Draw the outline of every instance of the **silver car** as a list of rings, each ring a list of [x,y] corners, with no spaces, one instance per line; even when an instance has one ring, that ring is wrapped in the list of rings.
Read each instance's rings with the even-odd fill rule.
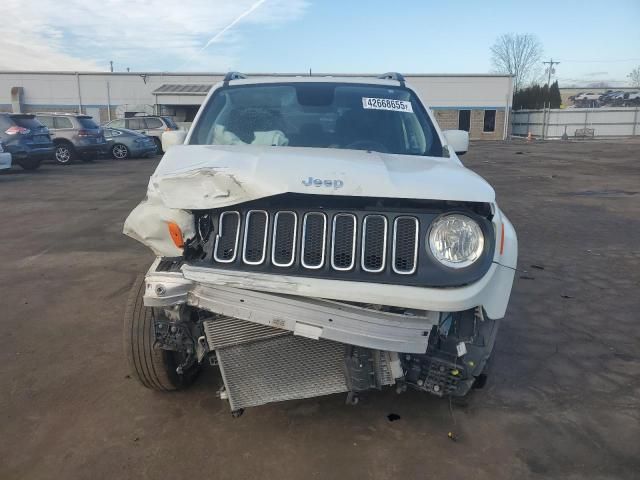
[[[125,129],[120,129],[105,127],[104,134],[107,141],[110,155],[115,159],[121,160],[134,157],[145,157],[154,155],[157,151],[156,143],[150,138],[144,135],[134,131]]]
[[[114,120],[105,124],[104,127],[133,130],[149,137],[155,142],[158,152],[162,152],[162,145],[161,141],[162,135],[165,131],[170,131],[179,129],[176,123],[169,116],[137,116],[135,117]]]

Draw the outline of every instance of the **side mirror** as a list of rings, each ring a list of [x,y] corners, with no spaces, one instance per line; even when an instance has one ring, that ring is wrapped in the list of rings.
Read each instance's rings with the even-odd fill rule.
[[[469,143],[469,132],[462,130],[445,130],[443,134],[450,148],[454,150],[457,155],[464,155],[468,151]]]
[[[171,146],[183,144],[186,138],[187,131],[183,130],[174,130],[172,131],[167,131],[162,133],[161,142],[163,151],[166,152]]]

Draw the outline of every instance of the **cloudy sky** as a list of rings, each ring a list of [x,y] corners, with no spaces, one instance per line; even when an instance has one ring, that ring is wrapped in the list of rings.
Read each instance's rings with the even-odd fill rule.
[[[640,64],[640,1],[620,0],[610,9],[599,1],[562,1],[539,0],[533,3],[506,1],[351,0],[130,0],[2,0],[0,28],[0,70],[107,70],[112,59],[117,71],[196,71],[305,72],[311,68],[316,72],[376,72],[394,70],[409,72],[453,73],[486,72],[491,70],[489,47],[500,33],[524,32],[537,34],[544,46],[545,55],[561,61],[556,73],[561,83],[623,81],[631,70]]]

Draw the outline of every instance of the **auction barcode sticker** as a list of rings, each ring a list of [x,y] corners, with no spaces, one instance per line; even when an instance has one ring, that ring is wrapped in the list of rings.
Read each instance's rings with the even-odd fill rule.
[[[368,109],[388,110],[393,111],[399,111],[404,112],[413,113],[412,106],[411,102],[407,101],[398,100],[381,98],[375,98],[363,97],[362,102],[363,108]]]

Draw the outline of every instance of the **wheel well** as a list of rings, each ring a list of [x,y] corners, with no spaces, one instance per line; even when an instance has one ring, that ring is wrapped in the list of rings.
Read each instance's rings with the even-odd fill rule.
[[[61,145],[63,144],[73,149],[74,147],[74,145],[69,140],[65,139],[54,139],[53,142],[55,146]]]

